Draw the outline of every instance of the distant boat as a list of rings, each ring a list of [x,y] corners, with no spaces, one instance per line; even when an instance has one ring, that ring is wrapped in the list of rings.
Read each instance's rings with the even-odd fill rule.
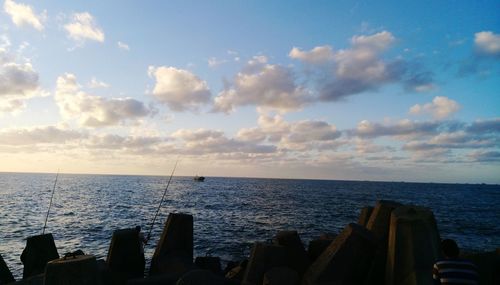
[[[202,182],[206,179],[205,178],[204,176],[200,176],[196,175],[193,179],[195,181]]]

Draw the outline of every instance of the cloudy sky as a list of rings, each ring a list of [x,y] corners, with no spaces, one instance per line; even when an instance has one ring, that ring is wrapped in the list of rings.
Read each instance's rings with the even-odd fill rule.
[[[187,175],[338,179],[440,182],[500,183],[500,3],[495,1],[367,1],[147,1],[48,1],[4,0],[0,18],[0,172],[51,172],[76,173],[169,175],[176,160],[180,160],[176,175]]]

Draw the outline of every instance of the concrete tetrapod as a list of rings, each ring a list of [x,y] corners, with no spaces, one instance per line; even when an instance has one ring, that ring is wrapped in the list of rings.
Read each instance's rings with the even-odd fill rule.
[[[203,284],[212,285],[225,285],[225,280],[223,277],[219,276],[208,270],[202,270],[198,269],[194,270],[188,272],[181,277],[174,285],[199,285]]]
[[[358,224],[365,226],[367,226],[367,224],[369,220],[374,208],[369,206],[367,206],[362,208],[358,221]]]
[[[27,278],[44,272],[46,265],[49,261],[60,258],[56,248],[52,234],[48,233],[50,234],[46,234],[29,237],[27,240],[26,248],[23,251],[21,255],[21,260],[24,264],[23,273],[23,278]]]
[[[91,255],[81,255],[73,257],[63,258],[50,261],[46,266],[44,282],[45,285],[69,285],[67,284],[76,285],[99,285],[101,282],[97,266],[96,258]]]
[[[335,239],[316,239],[310,241],[308,247],[308,255],[310,262],[314,262],[324,251],[333,241]]]
[[[391,214],[393,210],[403,205],[397,202],[386,200],[378,200],[373,210],[367,223],[366,224],[366,228],[370,230],[374,235],[377,239],[386,241],[387,236],[389,232]]]
[[[387,247],[387,243],[390,225],[390,218],[393,210],[402,205],[402,204],[393,201],[385,200],[378,200],[366,224],[366,228],[372,232],[376,238],[378,243],[378,246],[365,284],[384,284]]]
[[[221,275],[222,273],[221,262],[219,257],[207,256],[203,256],[199,257],[196,257],[195,261],[195,265],[201,269],[208,270],[215,274]]]
[[[106,261],[111,272],[115,278],[112,279],[121,279],[126,280],[134,278],[143,277],[144,275],[144,268],[143,255],[140,248],[142,245],[139,239],[138,232],[134,229],[122,229],[114,231],[112,237]]]
[[[12,274],[7,265],[3,259],[1,255],[0,256],[0,284],[5,284],[10,283],[15,281],[15,280]]]
[[[287,267],[274,267],[265,273],[262,285],[298,285],[300,280],[298,273],[292,269]]]
[[[433,284],[431,271],[434,263],[440,256],[440,239],[439,234],[434,216],[431,210],[423,207],[413,206],[404,206],[396,208],[392,213],[390,227],[386,269],[386,284],[393,285],[420,285]]]
[[[245,272],[242,284],[249,285],[258,285],[262,284],[265,273],[270,269],[274,267],[287,266],[287,256],[285,247],[281,246],[257,242],[253,246],[247,266]]]
[[[165,273],[175,273],[181,275],[189,270],[194,268],[193,261],[193,216],[188,214],[176,213],[170,213],[166,222],[160,239],[155,250],[151,263],[150,271],[150,275]]]
[[[273,243],[279,245],[284,246],[286,251],[287,257],[288,267],[294,270],[301,276],[303,275],[310,263],[309,258],[300,238],[297,231],[279,231],[273,239]]]
[[[351,223],[346,227],[308,269],[303,278],[302,285],[332,284],[362,284],[371,263],[376,246],[376,241],[372,233],[362,226],[357,224]]]

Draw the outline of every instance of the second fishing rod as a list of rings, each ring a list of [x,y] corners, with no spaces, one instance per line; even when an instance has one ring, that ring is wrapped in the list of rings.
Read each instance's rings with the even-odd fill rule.
[[[150,225],[150,227],[147,236],[147,240],[149,240],[150,239],[152,230],[154,226],[155,222],[160,210],[165,197],[172,179],[179,161],[179,159],[176,160],[176,161],[173,169],[163,193],[162,197],[159,204],[153,219]]]

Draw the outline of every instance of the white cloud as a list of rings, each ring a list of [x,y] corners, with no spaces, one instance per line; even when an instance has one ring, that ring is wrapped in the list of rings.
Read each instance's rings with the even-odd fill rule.
[[[394,40],[394,38],[391,33],[385,31],[371,36],[354,36],[351,40],[353,47],[352,49],[341,50],[335,54],[335,60],[336,66],[334,71],[337,81],[333,82],[327,86],[323,91],[322,98],[335,98],[353,93],[361,92],[365,90],[376,88],[381,84],[386,82],[393,81],[395,74],[393,74],[388,65],[379,57],[380,53],[386,50]]]
[[[237,138],[246,141],[262,141],[267,140],[275,143],[281,141],[284,136],[290,132],[291,127],[289,123],[284,120],[283,116],[278,114],[273,116],[268,115],[260,109],[260,113],[258,119],[258,127],[240,129],[237,134]]]
[[[236,136],[239,140],[251,142],[260,142],[265,141],[268,135],[258,128],[243,128],[238,131]]]
[[[95,77],[92,77],[91,81],[86,85],[90,88],[108,88],[109,86],[110,85],[102,81],[97,80]]]
[[[364,121],[360,122],[357,128],[353,133],[360,138],[367,138],[374,139],[385,136],[398,140],[402,145],[399,150],[411,153],[411,162],[447,163],[452,162],[468,162],[463,150],[470,149],[480,149],[486,152],[497,151],[499,146],[500,124],[500,119],[491,119],[484,121],[480,121],[468,124],[455,121],[433,121],[419,122],[404,120],[391,124],[389,123],[383,124]],[[370,143],[370,140],[363,140],[363,144]],[[362,152],[366,152],[364,146],[361,147]],[[385,150],[381,149],[378,151],[382,152]]]
[[[21,100],[17,99],[5,100],[1,100],[0,98],[0,114],[5,113],[9,113],[14,114],[20,112],[21,110],[25,108],[25,102]]]
[[[500,35],[494,33],[490,31],[483,31],[475,34],[475,40],[474,38],[475,45],[478,51],[486,55],[499,56],[500,54]]]
[[[311,151],[317,149],[330,149],[337,146],[337,142],[332,143],[342,135],[335,126],[327,122],[314,120],[305,120],[294,122],[288,122],[280,115],[271,116],[261,112],[258,121],[258,126],[253,128],[246,128],[242,129],[238,132],[236,137],[241,140],[255,142],[260,142],[267,141],[276,144],[281,150],[290,150],[304,152]]]
[[[223,132],[219,131],[203,129],[194,130],[182,129],[173,133],[171,137],[184,140],[183,148],[183,152],[190,154],[206,154],[210,153],[223,154],[234,153],[232,154],[242,153],[247,155],[251,154],[272,153],[276,151],[276,147],[272,145],[262,145],[249,141],[243,141],[236,139],[226,137]]]
[[[87,136],[79,132],[55,126],[35,126],[37,127],[23,128],[12,128],[0,130],[0,145],[25,145],[48,144],[59,144],[81,139]]]
[[[39,76],[32,66],[29,62],[19,63],[14,61],[13,56],[9,54],[6,50],[0,48],[0,112],[13,112],[24,108],[24,100],[37,96],[42,96],[46,94],[39,88]]]
[[[120,41],[118,41],[117,44],[118,47],[123,50],[127,51],[131,50],[130,49],[129,45]]]
[[[359,138],[354,140],[356,152],[360,154],[361,154],[382,153],[390,149],[389,147],[380,145],[377,145],[372,142],[368,140],[360,139]],[[387,159],[386,155],[381,157],[370,158],[373,160],[385,160]]]
[[[97,24],[91,14],[87,12],[77,13],[73,14],[71,23],[64,25],[64,29],[68,32],[68,36],[72,39],[78,42],[83,42],[87,40],[91,40],[100,42],[104,42],[105,38],[104,32],[101,29]]]
[[[159,147],[167,139],[157,136],[123,136],[112,134],[104,134],[102,135],[96,135],[91,137],[84,142],[86,147],[96,149],[123,150],[127,150],[131,151],[144,153],[147,149],[151,150]]]
[[[37,89],[38,85],[38,73],[35,71],[30,63],[17,63],[10,61],[0,62],[1,66],[0,67],[0,97],[17,96],[28,97]],[[0,56],[2,55],[2,51],[0,51]]]
[[[309,51],[301,51],[298,47],[293,47],[289,53],[289,57],[313,64],[319,64],[328,62],[334,58],[334,52],[330,46],[318,46]]]
[[[211,93],[206,82],[202,80],[197,76],[186,70],[179,69],[172,67],[167,67],[163,66],[159,67],[150,66],[148,70],[149,76],[154,78],[156,82],[152,94],[161,102],[169,106],[169,108],[175,111],[182,111],[189,110],[196,111],[202,106],[210,102]]]
[[[302,152],[308,152],[316,150],[329,150],[337,148],[340,144],[336,140],[342,135],[337,130],[335,126],[323,121],[307,120],[289,123],[290,128],[287,134],[283,135],[278,145],[282,150]]]
[[[227,86],[215,99],[215,110],[228,113],[234,110],[235,106],[253,105],[283,112],[300,109],[310,100],[308,92],[302,87],[295,84],[293,75],[291,69],[278,65],[267,64],[267,58],[264,56],[258,56],[250,60],[243,70],[236,75],[231,84],[231,86]]]
[[[461,106],[455,101],[446,97],[442,96],[437,96],[433,99],[432,103],[428,103],[423,105],[417,104],[413,106],[409,109],[410,114],[417,115],[427,113],[432,115],[436,119],[443,119],[448,117],[460,110]]]
[[[25,4],[17,3],[11,0],[5,0],[4,5],[4,10],[11,18],[13,22],[16,26],[21,26],[26,25],[31,26],[36,29],[40,31],[44,29],[43,23],[46,18],[46,12],[39,15],[36,15],[31,6]]]
[[[89,127],[98,127],[122,124],[128,121],[133,121],[154,114],[155,110],[147,107],[141,102],[131,98],[116,98],[108,99],[87,94],[81,90],[81,86],[78,85],[76,78],[73,74],[65,74],[58,77],[57,82],[55,98],[57,104],[63,117],[67,119],[78,118],[81,125]]]
[[[227,50],[227,54],[233,57],[233,59],[235,62],[239,62],[240,60],[239,53],[235,51],[231,50]]]
[[[337,131],[335,126],[323,121],[306,120],[302,121],[299,121],[291,125],[290,133],[287,139],[288,142],[297,143],[301,143],[315,141],[325,141],[334,140],[340,137],[340,132]]]
[[[208,63],[209,67],[215,67],[223,64],[227,62],[227,60],[220,59],[214,58],[216,57],[212,57],[208,59]]]
[[[9,39],[7,35],[3,34],[1,35],[0,36],[0,50],[7,50],[11,45],[10,39]]]
[[[220,138],[224,136],[224,132],[216,130],[200,129],[195,130],[185,129],[180,129],[173,133],[172,134],[171,136],[175,138],[179,138],[188,141],[197,141],[209,139],[216,139]]]
[[[373,51],[384,51],[395,41],[395,37],[391,33],[387,31],[383,31],[373,35],[367,36],[361,35],[363,36],[352,36],[351,41],[352,45],[356,48],[367,48]]]

